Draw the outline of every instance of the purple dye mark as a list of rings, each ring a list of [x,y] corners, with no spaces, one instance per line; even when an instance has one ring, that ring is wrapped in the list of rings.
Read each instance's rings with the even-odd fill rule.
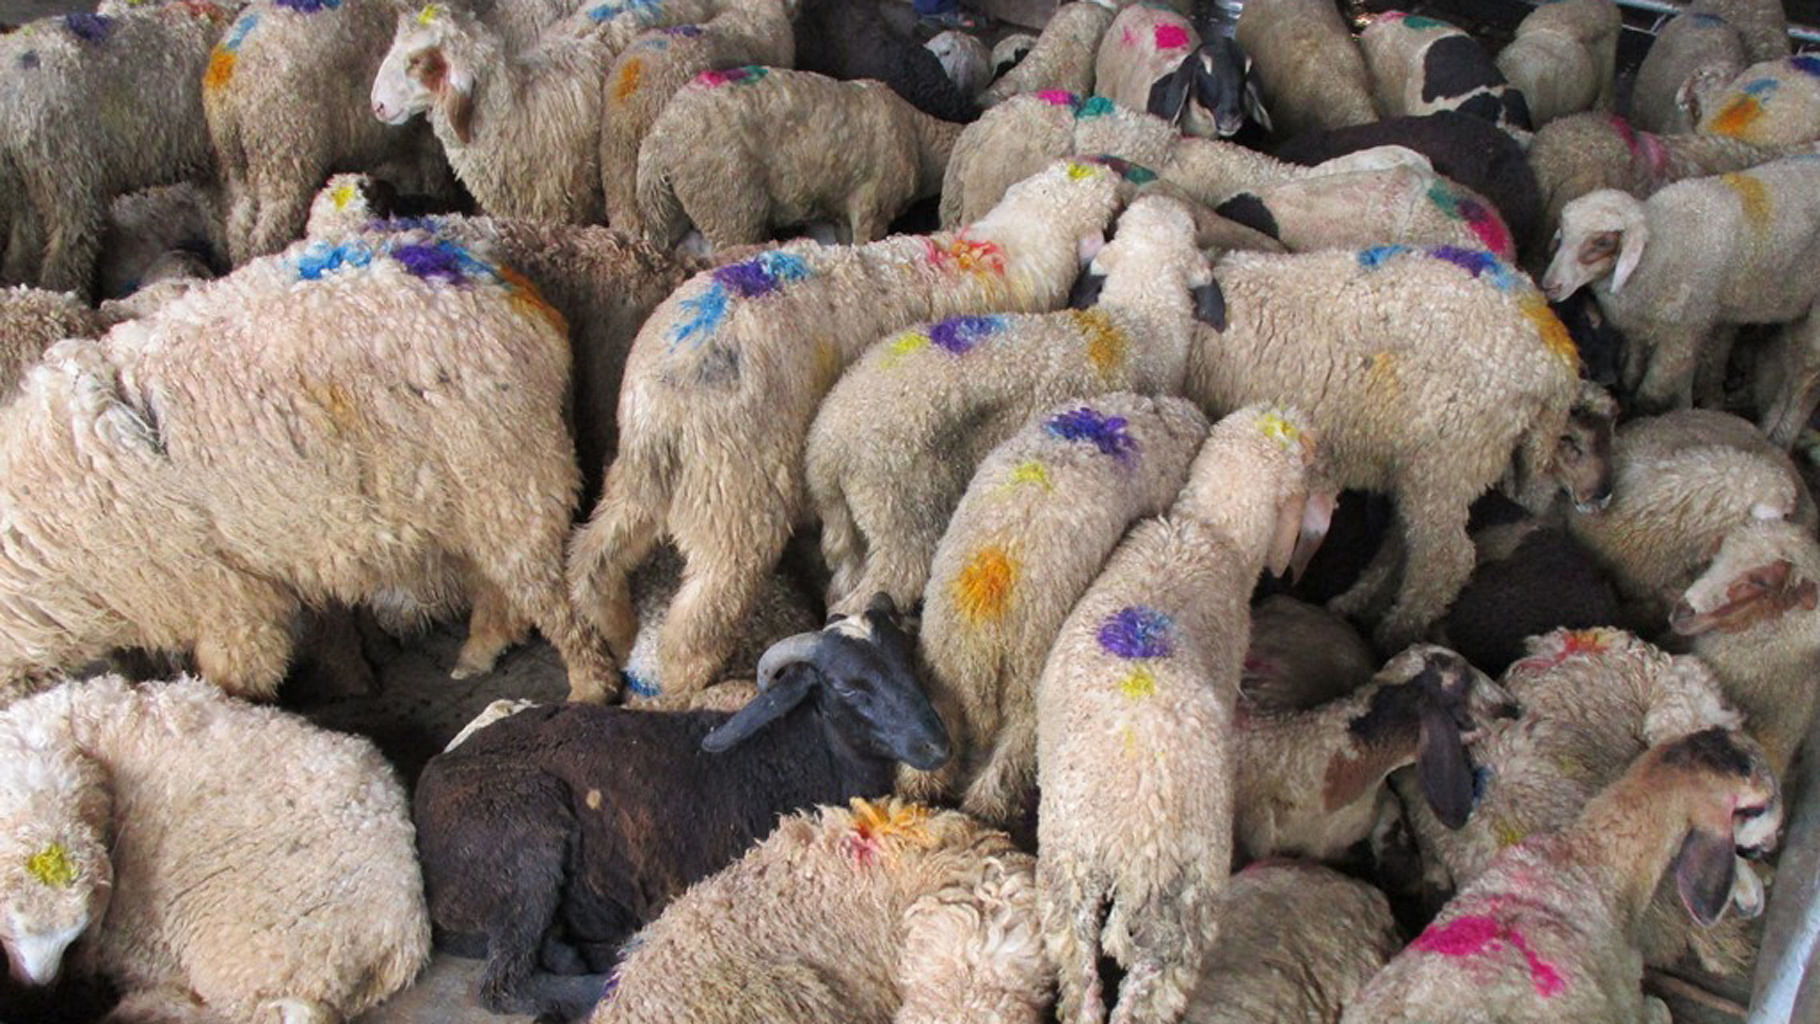
[[[93,13],[72,13],[64,16],[64,25],[69,32],[86,42],[96,44],[102,43],[112,31],[113,19],[107,16]]]
[[[1820,55],[1804,54],[1790,58],[1790,64],[1794,69],[1810,76],[1820,77]]]
[[[1052,417],[1045,426],[1051,435],[1070,441],[1087,441],[1093,443],[1103,453],[1124,461],[1136,453],[1137,443],[1127,432],[1127,419],[1121,416],[1106,417],[1091,407],[1083,407]]]
[[[312,14],[327,9],[335,9],[340,6],[341,0],[273,0],[276,5],[304,14]]]
[[[678,25],[664,28],[661,31],[670,36],[677,36],[687,38],[696,38],[702,35],[703,31],[699,25]]]
[[[800,280],[808,275],[808,266],[800,257],[781,253],[765,253],[752,259],[718,268],[712,272],[713,279],[739,298],[749,298],[771,294],[780,290],[785,283]]]
[[[1443,245],[1424,250],[1428,256],[1457,266],[1467,271],[1475,278],[1484,276],[1501,291],[1509,291],[1515,286],[1516,280],[1510,269],[1493,255],[1487,252]]]
[[[978,343],[999,330],[1003,325],[1002,318],[994,316],[969,316],[952,317],[929,328],[929,338],[934,344],[955,355],[963,355],[972,350]]]
[[[1411,944],[1415,950],[1453,957],[1475,956],[1495,951],[1506,942],[1524,957],[1529,970],[1531,983],[1539,995],[1549,999],[1565,989],[1565,981],[1558,969],[1535,953],[1516,929],[1488,915],[1465,915],[1443,925],[1431,926]]]
[[[1075,107],[1079,101],[1077,96],[1071,92],[1063,90],[1041,90],[1034,94],[1038,99],[1052,106]]]
[[[1170,635],[1172,624],[1168,616],[1158,610],[1144,606],[1128,606],[1108,617],[1098,630],[1097,639],[1102,649],[1118,657],[1126,659],[1167,658],[1172,653],[1173,647]]]
[[[452,284],[460,285],[468,282],[460,254],[448,243],[402,245],[390,251],[391,255],[413,275],[425,279],[441,278]]]

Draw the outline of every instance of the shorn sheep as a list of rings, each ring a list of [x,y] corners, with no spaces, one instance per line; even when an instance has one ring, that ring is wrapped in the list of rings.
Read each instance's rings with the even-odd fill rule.
[[[914,327],[881,340],[851,366],[822,402],[805,444],[804,469],[810,502],[822,525],[821,550],[833,576],[828,595],[829,608],[846,612],[882,590],[907,607],[923,592],[937,544],[978,463],[1038,411],[1059,402],[1109,391],[1133,391],[1150,395],[1179,393],[1194,333],[1197,299],[1209,287],[1212,270],[1196,246],[1194,221],[1182,203],[1158,196],[1139,197],[1119,218],[1115,235],[1093,259],[1086,279],[1103,283],[1096,304],[1084,309],[994,317],[971,314]]]
[[[837,619],[825,630],[780,641],[759,664],[757,695],[739,711],[648,712],[574,704],[525,709],[487,726],[428,763],[416,787],[415,812],[431,917],[457,947],[486,955],[478,992],[481,1005],[496,1012],[559,1013],[572,1018],[593,1004],[621,943],[686,888],[731,862],[775,826],[778,814],[889,792],[896,760],[933,769],[949,755],[941,721],[914,681],[912,644],[883,602],[859,616]],[[711,830],[686,829],[676,809],[687,808],[690,821],[715,821]]]
[[[989,108],[1019,94],[1058,91],[1084,95],[1092,92],[1094,81],[1094,62],[1102,38],[1115,15],[1114,2],[1085,1],[1062,4],[1051,14],[1035,44],[1015,66],[1001,74],[981,96],[980,103]]]
[[[894,799],[871,803],[856,798],[849,809],[830,807],[784,818],[768,838],[734,865],[692,888],[633,939],[589,1024],[741,1024],[748,1021],[815,1021],[830,1024],[1037,1024],[1048,999],[1051,973],[1042,952],[1032,860],[1007,838],[954,811],[933,811]]]
[[[651,315],[634,344],[621,392],[619,451],[591,520],[572,538],[569,577],[576,608],[602,625],[615,652],[627,650],[635,627],[626,579],[663,533],[671,536],[686,559],[685,581],[665,624],[660,657],[679,694],[705,686],[727,653],[730,625],[743,619],[767,570],[776,563],[806,505],[801,453],[817,406],[847,364],[877,338],[906,324],[961,314],[1049,309],[1061,305],[1080,266],[1083,245],[1098,240],[1114,213],[1118,176],[1103,165],[1064,160],[1014,188],[991,214],[960,232],[892,238],[862,246],[792,245],[699,275],[682,286]]]
[[[1616,50],[1623,19],[1614,0],[1561,0],[1535,8],[1518,25],[1514,39],[1498,53],[1494,64],[1512,88],[1522,93],[1532,125],[1537,128],[1559,117],[1590,109],[1611,110],[1614,102]]]
[[[1371,93],[1371,77],[1359,48],[1335,5],[1328,0],[1247,0],[1238,19],[1235,40],[1252,59],[1263,100],[1277,130],[1287,138],[1314,131],[1366,124],[1378,119]]]
[[[407,985],[429,957],[430,933],[406,799],[389,765],[366,740],[321,730],[288,713],[243,704],[192,678],[132,687],[116,675],[69,683],[0,711],[0,741],[6,776],[0,787],[1,939],[17,976],[36,985],[53,980],[66,956],[77,970],[114,979],[127,991],[110,1020],[222,1020],[333,1024],[354,1017]]]
[[[562,588],[562,557],[579,479],[562,414],[568,352],[560,317],[513,271],[474,249],[422,231],[306,243],[186,295],[154,317],[119,325],[97,342],[69,340],[53,348],[0,416],[0,502],[21,546],[0,559],[0,684],[12,689],[59,668],[74,668],[114,647],[193,651],[202,676],[235,693],[271,697],[291,655],[290,620],[302,604],[366,602],[456,568],[475,597],[477,619],[532,621],[564,653],[575,697],[604,697],[612,672],[597,637],[571,613]],[[468,649],[500,642],[483,629],[469,634]],[[375,334],[358,326],[376,314],[387,328]]]
[[[702,73],[675,94],[651,127],[637,158],[637,204],[643,232],[660,245],[675,246],[691,221],[713,249],[762,242],[779,226],[833,220],[843,241],[862,244],[883,237],[890,222],[915,200],[935,196],[961,126],[922,113],[878,81],[844,82],[806,71],[746,66]]]
[[[1395,604],[1376,626],[1379,649],[1396,650],[1416,639],[1442,612],[1471,574],[1474,550],[1466,532],[1469,504],[1502,477],[1516,452],[1516,483],[1528,504],[1544,504],[1558,483],[1579,503],[1598,504],[1610,494],[1610,470],[1598,438],[1609,434],[1613,411],[1609,397],[1580,381],[1573,340],[1525,276],[1487,252],[1446,247],[1421,250],[1391,245],[1371,249],[1279,256],[1233,253],[1214,266],[1226,313],[1223,327],[1196,325],[1201,337],[1190,359],[1187,394],[1214,411],[1262,400],[1300,403],[1328,445],[1331,479],[1335,486],[1391,493],[1406,555]],[[1332,605],[1348,615],[1362,614],[1391,583],[1396,544],[1385,543],[1362,580]]]
[[[214,160],[202,111],[202,81],[210,50],[231,15],[226,8],[195,1],[106,14],[74,13],[39,20],[0,42],[0,65],[5,66],[7,91],[0,114],[0,282],[32,284],[52,290],[90,294],[109,202],[119,194],[189,178],[211,178]]]
[[[1107,1019],[1098,962],[1102,951],[1125,968],[1112,1021],[1179,1021],[1217,930],[1215,899],[1230,867],[1234,806],[1235,706],[1248,629],[1247,600],[1263,567],[1279,573],[1299,560],[1324,530],[1323,502],[1310,494],[1315,442],[1298,413],[1251,405],[1216,424],[1191,469],[1188,485],[1167,515],[1137,524],[1063,623],[1038,684],[1039,879],[1048,952],[1058,972],[1061,1021],[1079,1024]]]
[[[1638,922],[1661,876],[1672,866],[1677,888],[1695,920],[1709,924],[1718,919],[1731,899],[1736,867],[1735,848],[1760,853],[1773,847],[1782,817],[1776,784],[1743,735],[1711,729],[1653,748],[1595,797],[1572,824],[1512,846],[1444,909],[1439,917],[1363,989],[1341,1018],[1342,1024],[1455,1024],[1489,1019],[1535,1021],[1581,1020],[1633,1024],[1668,1020],[1667,1008],[1641,993],[1643,962],[1635,946]]]
[[[1582,287],[1590,287],[1606,317],[1629,339],[1623,381],[1645,411],[1690,406],[1696,368],[1715,330],[1732,324],[1797,322],[1804,339],[1819,343],[1820,319],[1810,315],[1820,291],[1820,158],[1796,157],[1725,175],[1677,182],[1643,200],[1615,190],[1597,190],[1566,205],[1561,214],[1560,243],[1541,282],[1550,299],[1559,300]],[[1803,374],[1786,380],[1776,408],[1765,415],[1772,440],[1787,448],[1813,407],[1814,389],[1796,386]]]
[[[1087,404],[1075,400],[1041,412],[982,461],[936,548],[923,595],[920,647],[930,693],[948,725],[957,755],[941,775],[900,773],[899,790],[925,799],[959,795],[964,811],[1005,827],[1017,822],[1036,794],[1036,682],[1057,629],[1132,522],[1166,511],[1186,482],[1188,467],[1206,435],[1206,418],[1186,400],[1103,393]]]
[[[1532,125],[1523,94],[1510,86],[1488,53],[1474,37],[1445,21],[1394,11],[1376,17],[1359,36],[1359,45],[1372,76],[1374,101],[1384,117],[1421,115],[1454,109],[1481,118],[1525,139]]]

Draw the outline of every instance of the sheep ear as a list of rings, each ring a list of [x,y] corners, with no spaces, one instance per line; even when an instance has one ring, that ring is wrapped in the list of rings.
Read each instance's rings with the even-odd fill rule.
[[[1247,115],[1265,132],[1272,132],[1274,127],[1267,109],[1263,102],[1257,81],[1249,77],[1249,59],[1247,65],[1247,77],[1243,91],[1243,103]]]
[[[1440,821],[1450,829],[1459,829],[1466,823],[1473,806],[1473,774],[1458,724],[1446,710],[1431,704],[1423,706],[1420,715],[1420,741],[1417,762],[1418,775],[1426,798]]]
[[[804,699],[819,681],[819,673],[806,662],[788,666],[779,672],[776,682],[760,693],[727,721],[704,737],[700,747],[708,753],[721,753],[744,741],[767,725],[786,714]]]
[[[472,141],[473,102],[472,91],[474,83],[471,71],[447,62],[445,72],[435,88],[436,99],[458,140],[465,145]],[[446,51],[439,51],[446,63]]]
[[[1716,833],[1695,825],[1688,833],[1673,861],[1677,889],[1686,907],[1699,924],[1710,927],[1718,921],[1731,901],[1735,881],[1736,859],[1731,832]]]
[[[1620,235],[1620,248],[1609,291],[1614,295],[1620,292],[1638,266],[1648,239],[1648,228],[1640,217],[1625,226]]]
[[[1196,62],[1185,60],[1170,74],[1160,77],[1154,82],[1149,93],[1146,109],[1147,113],[1173,124],[1178,123],[1186,107],[1196,68]]]

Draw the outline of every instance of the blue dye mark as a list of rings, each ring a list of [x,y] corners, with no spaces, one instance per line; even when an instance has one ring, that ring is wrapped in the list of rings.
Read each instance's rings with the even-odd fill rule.
[[[440,217],[424,217],[382,218],[369,221],[362,230],[372,232],[402,232],[420,230],[437,233],[445,227]]]
[[[630,670],[622,670],[621,674],[629,691],[640,698],[654,698],[661,695],[661,687],[655,683],[644,679]]]
[[[1809,76],[1820,77],[1820,56],[1812,54],[1804,54],[1790,58],[1791,67]]]
[[[711,272],[712,283],[698,296],[681,300],[679,305],[693,314],[690,319],[676,326],[671,333],[671,347],[698,334],[704,335],[715,330],[727,314],[730,301],[735,297],[743,299],[760,297],[780,292],[785,284],[805,279],[812,271],[801,257],[787,253],[767,252],[751,259],[719,268]]]
[[[660,30],[667,35],[688,38],[697,38],[703,34],[703,30],[699,25],[686,24],[664,28]]]
[[[1111,99],[1101,96],[1094,96],[1083,102],[1074,115],[1078,118],[1090,118],[1111,114],[1115,108],[1115,104]]]
[[[726,315],[729,296],[725,287],[716,282],[711,284],[698,296],[681,300],[678,305],[694,314],[691,318],[674,328],[671,335],[672,347],[696,334],[707,334],[715,330]]]
[[[69,32],[88,43],[98,44],[104,41],[112,31],[113,19],[103,15],[91,13],[72,13],[64,16],[63,21],[65,27]]]
[[[1361,251],[1357,254],[1357,261],[1362,268],[1369,270],[1375,270],[1391,259],[1395,257],[1412,251],[1411,247],[1400,243],[1375,246]]]
[[[944,320],[931,327],[928,333],[932,343],[955,355],[963,355],[970,351],[980,342],[1002,328],[1003,318],[996,316],[965,315]]]
[[[235,23],[222,43],[223,48],[230,51],[236,51],[247,36],[257,25],[260,19],[257,12],[248,14]]]
[[[610,0],[612,1],[587,10],[587,17],[596,23],[603,22],[627,13],[636,13],[644,15],[653,13],[662,7],[663,0]]]
[[[297,257],[297,272],[300,280],[317,280],[344,267],[364,267],[370,264],[374,254],[372,250],[363,244],[354,242],[331,245],[325,242],[319,242],[310,246]]]
[[[1093,444],[1104,454],[1124,461],[1136,453],[1137,444],[1127,431],[1127,419],[1121,416],[1106,417],[1090,407],[1083,407],[1051,417],[1045,426],[1051,435],[1070,441],[1085,441]]]
[[[1751,96],[1761,99],[1775,92],[1779,87],[1779,83],[1775,78],[1764,77],[1752,81],[1741,87],[1743,92]]]
[[[1458,266],[1472,274],[1474,278],[1485,277],[1501,291],[1511,291],[1519,283],[1510,268],[1489,252],[1449,246],[1439,246],[1425,250],[1426,255]]]
[[[327,9],[337,9],[340,5],[342,0],[273,0],[276,5],[304,14],[311,14]]]
[[[1171,638],[1172,622],[1166,614],[1147,606],[1128,606],[1115,613],[1104,621],[1097,633],[1098,644],[1107,652],[1124,659],[1142,659],[1167,657],[1174,651]]]

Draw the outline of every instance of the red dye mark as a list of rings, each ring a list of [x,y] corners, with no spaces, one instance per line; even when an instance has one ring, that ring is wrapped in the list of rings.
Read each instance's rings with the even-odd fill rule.
[[[1474,956],[1496,951],[1506,944],[1520,953],[1525,959],[1533,986],[1541,997],[1550,998],[1564,990],[1565,982],[1559,970],[1536,954],[1517,930],[1492,917],[1483,915],[1467,915],[1443,924],[1432,926],[1412,943],[1412,948],[1449,957]]]
[[[1002,249],[995,243],[987,241],[975,242],[957,236],[944,246],[933,239],[925,239],[927,260],[936,267],[974,273],[1003,275],[1005,271],[1005,259]]]
[[[1159,50],[1167,50],[1187,48],[1191,42],[1187,32],[1183,27],[1176,25],[1157,25],[1154,31],[1155,46]]]
[[[1530,671],[1545,670],[1559,665],[1569,658],[1577,655],[1603,653],[1610,647],[1605,631],[1590,629],[1566,631],[1562,636],[1560,646],[1550,653],[1544,653],[1518,662],[1516,667]]]
[[[1514,241],[1496,213],[1472,198],[1462,197],[1459,206],[1460,211],[1474,234],[1487,249],[1508,260],[1514,258]]]
[[[1050,105],[1073,108],[1078,102],[1076,95],[1066,90],[1041,90],[1035,94],[1038,99]]]

